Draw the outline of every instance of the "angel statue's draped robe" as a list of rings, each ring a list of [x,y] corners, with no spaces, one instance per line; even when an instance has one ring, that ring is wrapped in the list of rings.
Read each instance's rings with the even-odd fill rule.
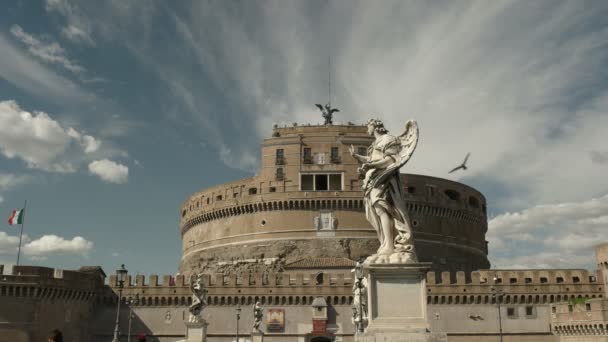
[[[410,259],[415,259],[412,241],[412,235],[408,217],[405,211],[405,204],[403,199],[401,182],[399,176],[399,169],[402,164],[402,158],[400,154],[402,147],[402,142],[399,138],[389,134],[382,134],[368,149],[367,154],[368,160],[373,161],[391,157],[394,162],[385,168],[373,168],[366,171],[363,187],[366,218],[377,232],[380,243],[379,252],[410,253]],[[387,213],[391,220],[393,229],[390,230],[390,236],[385,236],[380,217],[378,213],[378,209]]]

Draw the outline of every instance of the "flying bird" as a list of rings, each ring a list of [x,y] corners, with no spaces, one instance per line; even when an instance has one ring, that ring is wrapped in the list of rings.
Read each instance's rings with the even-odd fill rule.
[[[467,168],[466,163],[470,155],[470,151],[466,156],[462,164],[448,172],[449,173],[455,172],[456,171],[460,169],[467,170]]]

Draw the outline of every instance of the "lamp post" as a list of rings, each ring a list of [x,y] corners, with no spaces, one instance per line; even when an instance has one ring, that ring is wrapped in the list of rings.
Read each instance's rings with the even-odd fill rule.
[[[132,310],[133,305],[138,305],[139,303],[139,294],[136,294],[135,297],[130,299],[129,304],[130,304],[129,308],[130,308],[129,312],[128,331],[128,337],[127,341],[130,342],[131,340],[131,327],[133,315]]]
[[[125,268],[123,263],[120,268],[116,272],[116,277],[119,294],[117,309],[116,319],[114,332],[114,336],[112,342],[120,342],[119,337],[119,324],[120,310],[120,306],[122,299],[122,290],[124,286],[124,282],[126,278],[128,272]]]
[[[240,304],[239,304],[236,309],[236,342],[239,342],[239,322],[240,318],[241,308]]]
[[[357,280],[358,296],[359,304],[357,330],[360,334],[364,332],[363,319],[362,300],[363,278],[364,278],[362,265],[361,262],[357,262],[355,268],[355,276]]]
[[[499,331],[500,342],[504,341],[503,340],[502,322],[501,315],[501,302],[504,295],[504,291],[500,289],[492,288],[491,289],[492,293],[493,291],[492,297],[496,299],[498,313]],[[494,280],[495,284],[498,278],[497,278],[495,275]]]

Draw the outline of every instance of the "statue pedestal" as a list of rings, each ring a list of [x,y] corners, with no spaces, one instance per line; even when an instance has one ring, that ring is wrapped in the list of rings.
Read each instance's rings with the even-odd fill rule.
[[[263,333],[258,331],[251,332],[252,342],[263,342]]]
[[[206,335],[208,323],[203,320],[200,322],[185,322],[186,327],[185,342],[207,342]]]
[[[386,264],[364,264],[364,268],[367,272],[368,290],[368,326],[364,333],[356,336],[356,342],[373,342],[380,341],[403,342],[443,342],[447,341],[446,333],[430,333],[427,318],[426,291],[426,273],[430,268],[430,263]]]

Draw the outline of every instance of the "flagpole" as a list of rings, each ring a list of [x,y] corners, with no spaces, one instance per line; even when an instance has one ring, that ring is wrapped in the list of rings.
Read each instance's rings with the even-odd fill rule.
[[[20,253],[21,248],[23,231],[25,218],[26,212],[27,200],[25,200],[23,210],[23,214],[22,218],[20,235],[19,242],[18,252],[16,265],[19,265]]]

